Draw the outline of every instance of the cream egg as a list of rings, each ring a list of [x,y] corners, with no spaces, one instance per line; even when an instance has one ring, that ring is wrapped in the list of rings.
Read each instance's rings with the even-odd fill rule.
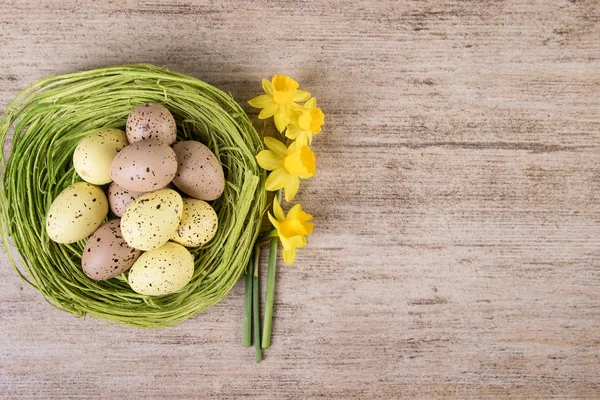
[[[106,217],[108,212],[108,201],[103,191],[98,187],[86,182],[77,182],[63,190],[56,198],[51,205],[48,211],[46,219],[46,230],[50,238],[57,243],[73,243],[86,238],[94,232],[102,223]]]

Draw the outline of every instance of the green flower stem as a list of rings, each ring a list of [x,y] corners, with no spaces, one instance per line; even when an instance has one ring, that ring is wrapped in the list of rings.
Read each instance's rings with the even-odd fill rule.
[[[252,325],[252,309],[253,295],[252,291],[253,287],[253,258],[251,257],[248,265],[248,269],[246,273],[245,284],[244,312],[243,323],[243,337],[242,339],[244,347],[251,347]]]
[[[260,294],[259,283],[259,265],[260,247],[256,245],[254,255],[254,263],[253,286],[252,292],[253,298],[253,305],[254,327],[254,337],[256,361],[259,364],[262,360],[261,340],[260,323],[260,309],[259,298]]]
[[[264,318],[262,344],[262,348],[266,349],[270,347],[271,339],[272,324],[274,300],[275,288],[276,264],[277,260],[278,243],[279,237],[273,237],[270,242],[268,270],[266,293]],[[277,193],[278,202],[281,202],[281,188]]]

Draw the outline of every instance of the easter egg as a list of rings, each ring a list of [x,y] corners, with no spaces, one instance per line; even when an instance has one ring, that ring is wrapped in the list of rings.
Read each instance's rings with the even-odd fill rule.
[[[123,131],[116,129],[102,129],[91,134],[82,139],[77,146],[73,154],[73,165],[76,172],[82,179],[89,183],[97,185],[102,185],[111,182],[110,166],[117,153],[128,145],[127,137]]]
[[[201,200],[190,198],[183,198],[183,212],[180,224],[171,239],[180,244],[187,247],[194,247],[203,245],[213,238],[216,233],[218,225],[218,220],[217,215],[213,208],[207,203]]]
[[[136,142],[149,139],[154,139],[169,146],[175,142],[177,133],[175,119],[169,110],[161,104],[155,103],[147,103],[136,107],[132,110],[127,120],[126,129],[127,137],[130,143]]]
[[[108,189],[108,196],[107,194],[109,205],[111,210],[116,216],[121,217],[124,211],[127,207],[130,204],[138,197],[146,192],[141,192],[131,191],[119,186],[116,182],[112,182]]]
[[[81,262],[84,273],[90,278],[96,280],[106,280],[114,277],[129,269],[141,254],[141,251],[128,246],[122,235],[120,228],[120,219],[115,219],[106,223],[96,230],[88,239],[82,254]]]
[[[175,144],[173,148],[176,154],[178,162],[177,170],[173,182],[179,189],[188,195],[197,199],[210,201],[216,199],[223,193],[225,182],[223,169],[221,164],[217,158],[208,147],[197,141],[182,141]]]
[[[114,159],[111,164],[110,173],[112,180],[122,187],[130,191],[147,192],[159,189],[164,187],[171,182],[177,171],[177,159],[173,149],[166,145],[153,140],[144,140],[130,145],[121,150]]]
[[[164,245],[173,235],[179,225],[183,210],[183,202],[181,196],[175,191],[171,189],[162,189],[157,191],[143,194],[133,201],[124,211],[121,221],[121,231],[128,245],[137,249],[147,251],[155,249]]]
[[[189,283],[193,276],[194,268],[194,260],[192,254],[182,246],[173,242],[169,242],[162,246],[162,247],[143,253],[130,269],[128,276],[128,280],[129,284],[134,291],[141,294],[154,296],[170,294],[176,292]]]
[[[56,198],[51,205],[48,211],[45,224],[47,233],[52,240],[58,243],[73,243],[83,239],[90,235],[100,226],[107,215],[108,211],[108,201],[103,191],[98,187],[86,182],[77,182],[63,190]]]

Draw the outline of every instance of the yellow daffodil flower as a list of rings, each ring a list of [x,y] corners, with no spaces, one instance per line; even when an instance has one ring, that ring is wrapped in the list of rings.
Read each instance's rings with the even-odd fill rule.
[[[261,167],[267,170],[272,171],[269,175],[266,182],[266,189],[269,191],[274,191],[284,187],[286,201],[291,201],[295,196],[298,190],[301,179],[307,179],[313,176],[316,172],[316,162],[314,154],[308,145],[300,143],[296,141],[286,148],[285,144],[271,137],[267,137],[264,139],[267,150],[261,151],[256,157],[257,161]]]
[[[261,95],[249,100],[249,104],[256,108],[262,109],[259,115],[259,119],[266,119],[270,117],[274,117],[274,122],[279,132],[283,132],[286,127],[295,119],[297,112],[296,110],[302,107],[296,103],[304,101],[310,98],[310,93],[302,90],[298,90],[299,84],[291,78],[284,75],[278,74],[273,76],[272,81],[265,79],[262,80],[262,87],[266,94]]]
[[[306,236],[311,234],[313,230],[313,223],[308,221],[312,220],[312,216],[303,211],[300,204],[293,206],[289,211],[286,217],[282,208],[275,197],[273,205],[273,217],[269,211],[268,217],[275,228],[278,236],[282,243],[283,247],[283,257],[286,264],[292,264],[295,259],[297,248],[302,248],[306,246]]]
[[[307,101],[304,105],[298,112],[300,113],[296,121],[291,123],[287,128],[286,132],[286,136],[291,139],[297,139],[299,142],[311,144],[313,134],[317,134],[321,132],[321,127],[324,123],[324,115],[321,109],[316,107],[316,99],[313,97]]]

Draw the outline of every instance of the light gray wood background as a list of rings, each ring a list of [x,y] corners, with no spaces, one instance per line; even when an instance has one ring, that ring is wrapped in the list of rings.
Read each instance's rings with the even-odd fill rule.
[[[23,284],[9,266],[4,251],[0,255],[0,398],[232,399],[237,398],[291,399],[502,398],[600,398],[600,203],[600,4],[596,1],[245,1],[4,1],[0,3],[0,108],[4,109],[16,92],[44,76],[121,63],[149,62],[193,75],[230,92],[242,103],[260,92],[260,79],[279,72],[293,76],[318,99],[326,114],[326,127],[315,143],[319,173],[303,185],[297,199],[315,217],[316,231],[292,267],[279,266],[273,345],[261,365],[255,365],[253,350],[241,347],[242,285],[238,284],[224,302],[174,329],[153,331],[106,325],[93,319],[83,320],[51,308],[35,290]]]

